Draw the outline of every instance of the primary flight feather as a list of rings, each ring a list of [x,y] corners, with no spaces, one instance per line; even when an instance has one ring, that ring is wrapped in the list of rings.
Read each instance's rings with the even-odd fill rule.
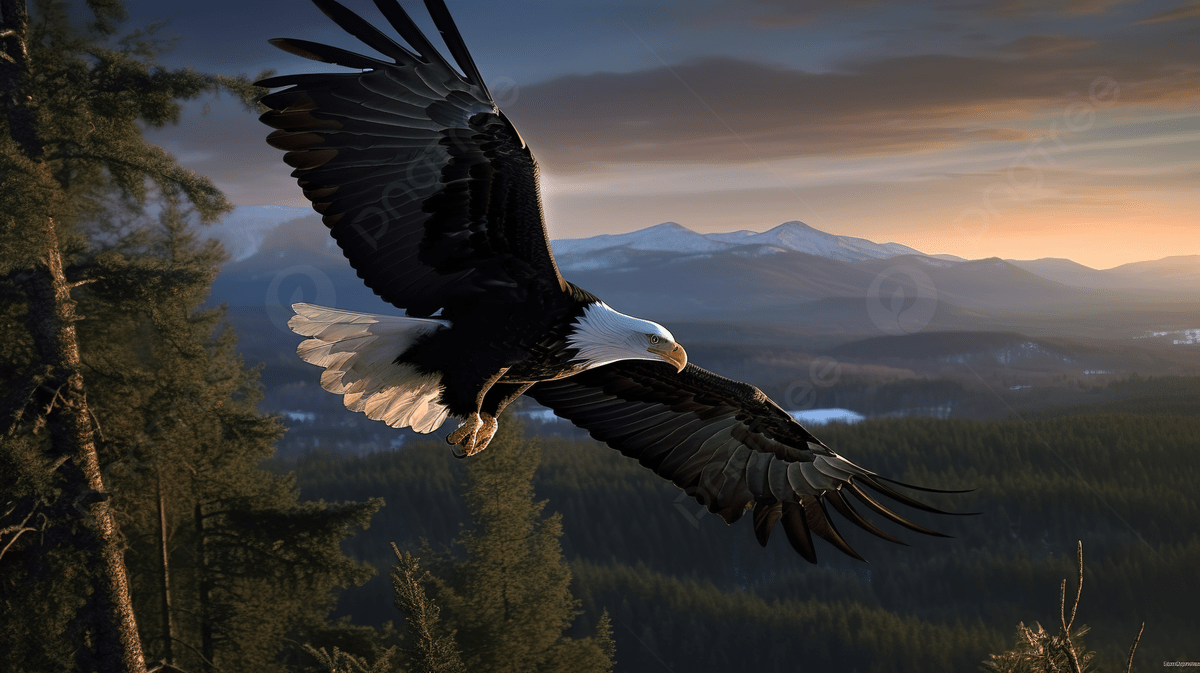
[[[938,512],[892,488],[887,480],[846,460],[819,441],[755,387],[720,377],[688,362],[686,352],[662,325],[621,313],[561,277],[550,248],[539,195],[537,163],[518,132],[494,102],[443,2],[424,2],[457,68],[443,57],[395,0],[373,0],[406,47],[333,0],[312,0],[332,21],[382,55],[382,59],[304,40],[278,39],[271,43],[293,54],[354,69],[347,73],[285,75],[261,81],[260,86],[280,89],[263,97],[269,144],[281,149],[301,188],[364,283],[406,315],[383,316],[296,303],[289,327],[307,338],[297,351],[304,360],[322,367],[321,386],[344,397],[346,407],[392,426],[432,433],[452,417],[460,423],[446,438],[468,456],[484,449],[496,431],[496,417],[514,400],[524,394],[681,487],[730,524],[752,509],[756,536],[763,546],[776,522],[802,557],[815,562],[812,533],[859,559],[834,526],[828,507],[877,536],[900,542],[861,515],[852,502],[912,530],[938,535],[890,511],[875,496]]]

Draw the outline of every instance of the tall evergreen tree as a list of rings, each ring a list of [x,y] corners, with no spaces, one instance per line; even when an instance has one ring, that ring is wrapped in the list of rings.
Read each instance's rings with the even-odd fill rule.
[[[36,361],[6,387],[1,418],[5,419],[4,434],[12,436],[21,425],[47,429],[41,453],[52,469],[55,492],[7,505],[4,513],[21,521],[35,515],[45,520],[43,537],[71,546],[90,557],[95,576],[88,582],[91,591],[74,618],[79,665],[139,672],[145,670],[121,552],[119,532],[101,472],[93,413],[88,404],[75,325],[80,319],[72,292],[86,277],[72,266],[79,241],[73,227],[116,191],[132,203],[145,202],[148,180],[170,197],[192,201],[204,218],[213,219],[228,206],[212,184],[181,168],[162,149],[142,141],[138,120],[157,126],[178,118],[178,101],[227,84],[248,92],[247,84],[187,71],[166,71],[154,65],[150,45],[138,34],[111,43],[125,11],[118,0],[89,0],[90,22],[82,29],[70,21],[68,3],[40,0],[31,18],[23,0],[1,0],[0,5],[0,104],[4,109],[0,139],[0,247],[7,298],[23,304],[29,346]],[[48,487],[43,476],[24,475]]]
[[[4,384],[0,392],[0,565],[0,670],[145,670],[143,642],[157,659],[199,670],[233,665],[275,669],[284,634],[323,629],[332,587],[361,581],[368,572],[340,555],[338,541],[366,521],[379,502],[338,506],[299,502],[294,483],[257,468],[281,432],[276,422],[257,413],[257,375],[242,366],[232,333],[220,328],[220,311],[198,311],[222,257],[218,247],[199,244],[188,231],[181,210],[205,223],[231,208],[211,182],[176,165],[172,156],[142,139],[140,128],[176,122],[182,101],[223,89],[248,100],[257,93],[247,80],[158,67],[153,31],[117,35],[124,12],[118,0],[89,0],[87,25],[74,23],[68,2],[39,0],[28,15],[23,0],[0,0],[0,295],[0,370]],[[156,225],[140,213],[152,201],[163,213]]]
[[[148,653],[154,658],[195,670],[232,663],[265,671],[275,667],[287,632],[321,629],[332,603],[330,588],[362,582],[370,573],[340,554],[339,543],[352,529],[364,526],[381,501],[337,506],[298,502],[293,480],[266,472],[257,465],[272,454],[281,430],[276,420],[258,413],[257,373],[243,367],[232,332],[221,325],[223,311],[199,309],[222,257],[215,243],[200,244],[179,213],[167,207],[156,226],[124,233],[104,254],[138,260],[142,266],[159,265],[157,277],[172,279],[156,289],[153,283],[136,283],[138,291],[88,292],[86,308],[94,318],[81,325],[84,341],[106,346],[85,352],[98,417],[107,428],[102,455],[128,544],[134,599]],[[98,282],[92,288],[111,290],[108,283]],[[121,273],[113,277],[127,279],[138,274]]]
[[[523,442],[519,425],[505,420],[486,451],[471,458],[465,497],[474,525],[456,541],[465,553],[465,561],[448,566],[444,559],[434,571],[438,593],[435,600],[444,611],[447,623],[457,631],[457,640],[466,669],[504,673],[588,671],[608,671],[612,669],[614,650],[607,613],[600,617],[593,637],[577,639],[565,635],[579,613],[579,603],[570,592],[571,573],[561,551],[562,517],[557,513],[542,519],[545,501],[535,503],[532,480],[541,457],[537,441]]]

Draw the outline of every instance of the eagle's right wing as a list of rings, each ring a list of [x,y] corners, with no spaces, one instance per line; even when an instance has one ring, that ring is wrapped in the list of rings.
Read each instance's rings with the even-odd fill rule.
[[[655,362],[627,361],[599,367],[570,377],[536,384],[526,394],[544,406],[672,482],[729,523],[736,521],[752,505],[756,538],[765,546],[773,526],[780,521],[793,548],[810,563],[816,561],[812,532],[854,558],[862,558],[838,532],[828,510],[829,506],[858,526],[882,538],[905,544],[868,521],[852,504],[852,500],[887,519],[920,533],[943,536],[894,513],[871,492],[919,509],[947,514],[899,492],[886,482],[899,484],[851,463],[820,442],[757,388],[721,377],[690,364],[681,373]]]

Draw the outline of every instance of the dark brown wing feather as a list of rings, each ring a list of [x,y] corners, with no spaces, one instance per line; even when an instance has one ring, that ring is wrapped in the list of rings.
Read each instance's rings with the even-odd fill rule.
[[[439,0],[428,0],[426,4],[462,74],[436,50],[395,0],[376,0],[376,4],[411,49],[402,46],[334,0],[313,0],[335,23],[384,56],[385,60],[303,40],[271,40],[275,45],[297,55],[360,70],[353,73],[284,75],[259,82],[260,86],[288,88],[266,95],[261,101],[271,109],[260,120],[276,129],[267,141],[286,152],[284,159],[361,279],[383,299],[416,315],[426,315],[459,301],[525,302],[530,293],[563,293],[567,288],[554,262],[542,218],[536,162],[515,129],[495,105],[446,8]]]
[[[879,515],[917,532],[942,535],[905,519],[879,503],[863,487],[908,505],[932,512],[945,513],[906,496],[883,482],[889,481],[844,459],[820,442],[757,388],[721,377],[690,364],[680,374],[659,362],[627,361],[601,367],[567,378],[535,384],[526,394],[564,418],[673,482],[730,524],[752,506],[756,539],[765,546],[775,522],[781,522],[790,543],[807,561],[816,562],[812,533],[851,556],[862,559],[837,531],[827,505],[858,526],[882,538],[904,544],[860,515],[850,502],[854,498]]]

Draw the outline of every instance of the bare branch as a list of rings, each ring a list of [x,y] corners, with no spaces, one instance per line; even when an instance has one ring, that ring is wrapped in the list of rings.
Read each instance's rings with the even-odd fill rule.
[[[203,655],[203,653],[189,643],[177,637],[172,637],[172,640],[183,645],[194,652],[198,656],[210,667],[214,670],[220,672],[222,669]]]
[[[22,521],[19,525],[10,526],[0,530],[0,536],[9,534],[13,534],[13,536],[0,552],[0,560],[4,555],[9,549],[24,532],[37,531],[37,528],[26,526],[29,519],[33,517],[35,512],[31,511]]]
[[[54,395],[48,403],[44,411],[44,415],[49,415],[53,410],[56,402],[62,398],[61,393],[62,389],[67,385],[64,381],[54,392]],[[43,388],[49,390],[48,387],[43,386]]]
[[[1082,542],[1078,540],[1078,549],[1077,553],[1079,581],[1077,589],[1077,594],[1071,612],[1070,620],[1066,622],[1065,628],[1069,631],[1073,625],[1079,603],[1081,597],[1083,581],[1083,559]]]
[[[1071,630],[1076,614],[1082,591],[1083,577],[1083,563],[1082,542],[1078,541],[1078,571],[1079,579],[1077,593],[1071,612],[1070,620],[1066,618],[1065,601],[1066,580],[1062,581],[1060,593],[1060,618],[1062,622],[1062,630],[1060,646],[1067,657],[1073,673],[1082,673],[1082,668],[1075,647]]]
[[[97,436],[102,443],[105,439],[99,420],[93,409],[89,405],[88,412],[93,422]]]
[[[1068,633],[1069,627],[1065,615],[1065,606],[1066,586],[1067,580],[1065,579],[1060,582],[1060,617],[1063,631]]]
[[[36,528],[28,527],[23,527],[18,530],[15,533],[8,543],[0,552],[0,559],[2,559],[4,555],[8,550],[16,541],[22,533],[30,531],[36,531]],[[1,533],[7,533],[11,531],[7,529]]]
[[[1145,623],[1144,621],[1130,649],[1126,673],[1131,673],[1132,665],[1135,651],[1140,641],[1140,639],[1144,631]]]

